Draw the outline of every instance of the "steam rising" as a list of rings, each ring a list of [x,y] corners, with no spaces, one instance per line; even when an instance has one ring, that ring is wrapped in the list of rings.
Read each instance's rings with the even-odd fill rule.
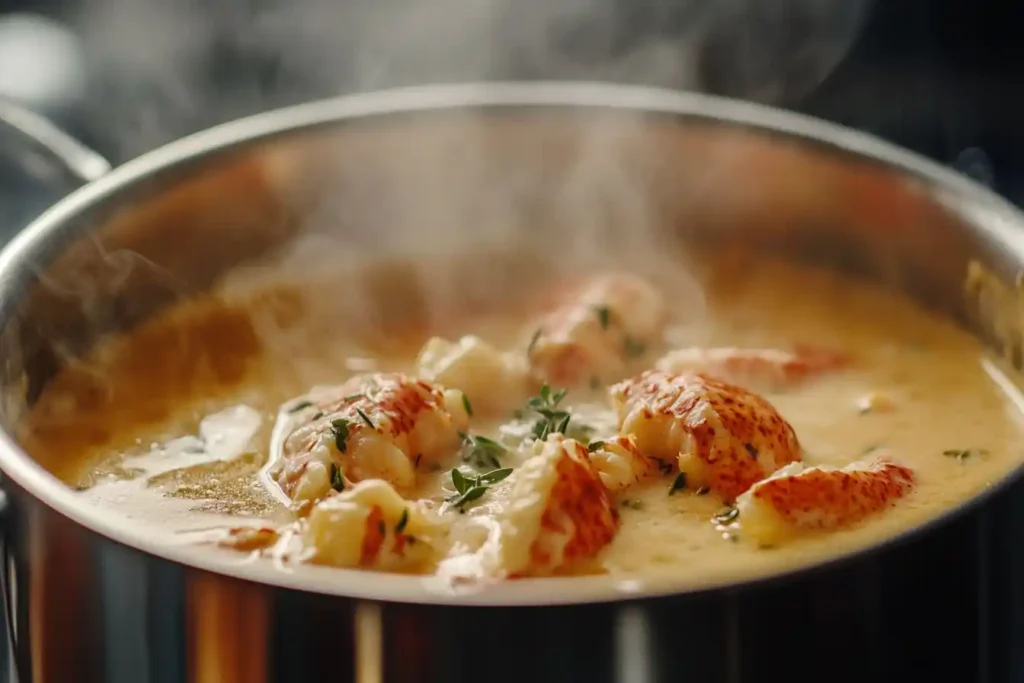
[[[231,0],[186,3],[161,0],[87,0],[79,20],[93,61],[101,64],[90,91],[96,122],[119,157],[127,159],[199,128],[277,106],[346,93],[430,82],[565,78],[627,82],[715,92],[786,105],[818,86],[849,49],[870,0],[689,0],[636,2],[628,0]],[[430,316],[444,316],[466,283],[450,276],[451,259],[476,253],[513,253],[532,249],[539,267],[615,267],[675,274],[667,284],[676,303],[701,308],[701,290],[665,244],[670,227],[652,197],[650,160],[659,158],[643,134],[645,121],[579,121],[572,134],[573,150],[550,171],[551,140],[528,141],[514,149],[515,164],[493,143],[489,125],[467,116],[455,125],[403,143],[382,142],[361,165],[327,145],[317,158],[321,187],[313,193],[287,177],[309,177],[282,162],[281,198],[301,214],[305,233],[286,261],[296,268],[275,266],[274,273],[308,274],[319,267],[352,273],[369,257],[385,253],[413,260],[424,306]],[[355,278],[350,286],[314,293],[335,308],[320,320],[350,322],[373,313],[362,309],[366,285]],[[523,274],[477,261],[473,286],[499,293],[517,285]],[[301,361],[303,335],[286,334],[270,319],[258,322],[262,334],[281,354]],[[698,170],[706,183],[729,182],[709,166]],[[700,191],[701,181],[687,178],[688,192]],[[340,166],[331,166],[330,154],[337,153]],[[123,270],[124,260],[108,264]],[[83,312],[96,303],[82,301]]]
[[[128,158],[195,129],[271,107],[350,92],[442,81],[553,79],[609,80],[715,92],[777,104],[791,104],[818,85],[847,52],[872,0],[429,0],[221,0],[207,3],[154,0],[86,0],[78,20],[94,60],[100,64],[91,92],[97,118],[121,156]]]

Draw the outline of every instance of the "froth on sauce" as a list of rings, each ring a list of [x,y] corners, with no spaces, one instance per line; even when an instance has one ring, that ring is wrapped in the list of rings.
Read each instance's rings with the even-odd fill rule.
[[[1022,460],[1021,436],[1024,428],[1015,381],[973,338],[952,324],[889,292],[830,272],[757,259],[721,262],[704,281],[707,299],[702,309],[675,310],[662,347],[645,350],[646,363],[674,346],[784,348],[804,342],[849,352],[857,363],[842,372],[826,373],[798,386],[762,393],[797,432],[808,464],[843,466],[882,448],[915,471],[915,489],[895,506],[852,527],[826,533],[806,533],[779,547],[760,548],[711,521],[724,505],[720,497],[686,492],[669,495],[673,477],[656,477],[615,495],[621,525],[614,539],[595,559],[569,572],[670,580],[692,585],[751,577],[791,568],[871,544],[935,517],[996,483]],[[271,430],[282,404],[318,385],[338,384],[357,373],[380,370],[411,372],[414,355],[427,334],[422,330],[383,351],[371,341],[349,337],[341,323],[280,344],[260,338],[250,319],[254,304],[236,307],[204,301],[180,307],[100,350],[92,361],[69,369],[46,389],[21,437],[32,454],[91,503],[137,520],[172,544],[223,526],[284,523],[290,514],[260,481],[259,474],[268,459]],[[453,323],[445,335],[474,334],[504,348],[523,325],[523,306],[511,306],[511,312],[473,315]],[[585,420],[613,422],[602,391],[571,391],[565,402]],[[416,495],[437,496],[448,479],[447,470],[424,480]],[[496,437],[498,422],[476,427]],[[195,552],[225,552],[205,547]]]

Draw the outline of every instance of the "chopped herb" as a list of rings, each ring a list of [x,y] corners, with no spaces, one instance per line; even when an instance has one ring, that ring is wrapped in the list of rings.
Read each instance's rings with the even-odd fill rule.
[[[362,393],[354,393],[346,396],[342,399],[345,403],[350,402],[360,398],[362,398],[366,395]]]
[[[323,417],[324,417],[325,413],[321,411],[318,411],[317,413],[313,415],[312,420],[318,420]]]
[[[593,307],[598,319],[600,325],[602,329],[607,330],[609,326],[611,312],[608,306],[603,305],[599,305]]]
[[[459,494],[464,494],[469,485],[462,472],[457,469],[452,469],[451,474],[452,482],[455,489]]]
[[[710,491],[710,488],[706,486],[701,486],[695,491],[696,495],[701,496],[707,495]]]
[[[943,451],[942,455],[963,461],[973,456],[978,456],[987,455],[989,451],[982,449],[952,449]]]
[[[484,495],[490,486],[508,477],[513,472],[511,468],[493,470],[475,477],[471,480],[466,478],[458,469],[452,469],[452,482],[457,494],[446,499],[450,504],[461,512],[465,512],[465,505],[478,499]]]
[[[527,357],[532,356],[533,352],[538,341],[543,331],[539,328],[533,334],[529,343],[527,347],[526,352]]]
[[[401,516],[395,528],[395,534],[402,534],[406,527],[408,523],[409,519],[409,513],[408,508],[404,508]]]
[[[384,522],[379,520],[378,525],[378,530],[381,536],[385,536],[386,534],[386,526]]]
[[[295,413],[304,410],[313,406],[314,405],[311,401],[305,400],[306,401],[301,401],[293,406],[287,411],[290,413]]]
[[[465,505],[478,499],[486,493],[488,487],[484,486],[476,486],[469,489],[455,498],[449,500],[449,502],[461,512],[465,512]]]
[[[349,434],[349,421],[343,418],[332,420],[331,425],[336,446],[340,453],[344,453],[347,446],[347,441]]]
[[[756,459],[758,456],[758,450],[753,444],[749,443],[744,443],[745,448],[752,458]]]
[[[331,487],[336,491],[340,492],[344,490],[344,482],[343,471],[336,464],[332,463],[330,471]]]
[[[605,442],[600,440],[591,442],[588,446],[588,452],[593,453],[605,446]]]
[[[872,444],[864,449],[862,453],[863,455],[867,455],[876,451],[880,449],[882,445],[876,444]]]
[[[640,500],[626,499],[628,500],[623,500],[621,504],[623,507],[635,510],[643,510],[644,508],[643,504]]]
[[[539,416],[531,431],[531,435],[538,440],[545,440],[552,432],[565,434],[585,441],[594,430],[586,425],[575,425],[570,430],[571,412],[559,407],[567,392],[566,388],[553,392],[549,385],[545,384],[541,388],[538,395],[529,399],[522,413],[533,412]]]
[[[633,339],[627,335],[623,341],[625,355],[629,358],[637,358],[644,355],[646,351],[646,345]]]
[[[474,417],[473,409],[469,399],[467,395],[463,393],[462,397],[462,401],[464,409],[468,417]]]
[[[499,443],[487,437],[476,435],[459,434],[463,442],[462,455],[462,460],[479,470],[486,469],[497,469],[500,465],[500,458],[507,454],[507,449]]]
[[[356,407],[356,412],[366,425],[372,429],[376,429],[376,426],[374,424],[362,409]]]
[[[475,484],[478,485],[486,484],[488,485],[497,483],[505,479],[513,472],[513,468],[502,468],[500,469],[493,470],[475,478]]]
[[[677,491],[685,489],[687,480],[685,472],[680,472],[676,477],[673,482],[670,488],[669,493],[670,496],[675,494]]]
[[[719,525],[726,526],[734,522],[739,517],[739,510],[734,506],[729,506],[712,516],[712,521]]]
[[[566,434],[569,424],[571,418],[571,414],[566,414],[558,424],[555,430],[557,433]]]

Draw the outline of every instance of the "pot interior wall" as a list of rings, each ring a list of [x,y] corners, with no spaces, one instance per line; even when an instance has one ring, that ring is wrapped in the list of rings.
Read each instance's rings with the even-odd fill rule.
[[[377,323],[409,323],[438,306],[423,293],[444,291],[443,304],[453,311],[529,285],[540,273],[619,265],[640,268],[676,247],[770,251],[858,272],[909,294],[970,326],[980,321],[963,290],[970,260],[987,264],[1000,291],[1009,292],[1018,266],[999,238],[977,227],[991,208],[984,194],[938,187],[931,181],[818,141],[700,118],[585,109],[504,109],[390,115],[317,126],[214,151],[99,193],[34,245],[21,270],[23,296],[7,303],[0,339],[4,384],[3,426],[14,431],[26,409],[63,364],[72,363],[106,335],[131,328],[169,305],[194,299],[240,265],[270,264],[276,277],[300,282],[314,272],[345,272],[371,302]],[[243,318],[210,333],[252,336],[254,324]],[[333,301],[339,293],[307,287],[303,297]]]

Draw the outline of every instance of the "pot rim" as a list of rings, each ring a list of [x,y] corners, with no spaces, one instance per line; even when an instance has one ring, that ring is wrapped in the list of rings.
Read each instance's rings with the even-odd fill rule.
[[[748,128],[818,144],[880,163],[986,207],[985,223],[977,225],[1004,248],[1017,263],[1024,264],[1024,217],[1012,204],[977,183],[926,158],[865,133],[797,113],[728,98],[642,86],[573,81],[542,81],[444,84],[409,87],[343,96],[279,109],[235,120],[181,139],[140,156],[65,197],[27,226],[0,253],[0,321],[10,315],[21,295],[21,285],[33,273],[29,258],[37,246],[55,237],[86,209],[153,175],[212,154],[282,134],[378,116],[481,109],[582,109],[675,115]],[[89,504],[35,462],[5,430],[0,430],[0,470],[27,493],[66,518],[112,541],[162,559],[199,570],[280,588],[377,601],[449,605],[529,606],[593,603],[750,588],[808,575],[912,539],[985,502],[1024,474],[1024,463],[1005,475],[999,482],[936,517],[877,543],[811,564],[747,580],[686,586],[596,576],[534,579],[506,582],[470,592],[458,592],[430,577],[415,577],[318,567],[300,577],[274,567],[268,562],[233,562],[211,553],[198,553],[185,546],[158,542],[145,534],[145,527]]]

